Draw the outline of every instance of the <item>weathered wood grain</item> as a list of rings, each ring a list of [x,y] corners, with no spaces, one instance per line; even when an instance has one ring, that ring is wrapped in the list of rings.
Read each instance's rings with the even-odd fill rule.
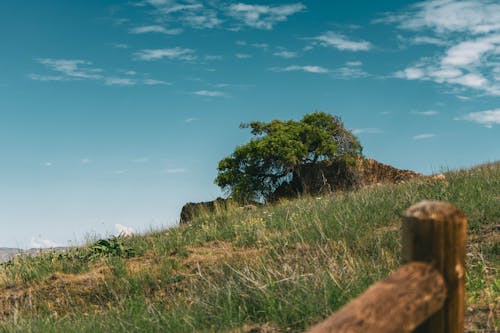
[[[446,287],[443,278],[439,272],[430,265],[422,262],[412,262],[401,267],[384,280],[373,285],[361,295],[351,301],[324,321],[310,329],[308,333],[327,333],[331,332],[346,333],[359,333],[363,332],[382,333],[410,332],[421,323],[443,306],[446,296]]]
[[[403,217],[402,250],[403,263],[415,261],[422,261],[430,263],[441,273],[446,283],[448,294],[444,307],[417,328],[414,332],[421,333],[462,333],[464,329],[465,307],[465,260],[467,220],[463,212],[453,205],[447,202],[431,201],[423,201],[408,208]]]

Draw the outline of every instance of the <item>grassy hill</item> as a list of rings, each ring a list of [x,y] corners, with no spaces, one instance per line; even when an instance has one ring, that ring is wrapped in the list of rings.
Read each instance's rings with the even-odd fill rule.
[[[61,252],[48,253],[35,257],[19,257],[0,266],[0,331],[13,332],[298,332],[325,317],[397,267],[400,259],[400,216],[410,205],[424,199],[449,201],[461,208],[469,217],[467,265],[467,329],[499,329],[500,321],[500,162],[470,169],[446,173],[447,182],[416,179],[403,184],[375,186],[355,192],[300,199],[250,210],[236,208],[216,214],[201,216],[190,225],[128,238],[116,238]]]

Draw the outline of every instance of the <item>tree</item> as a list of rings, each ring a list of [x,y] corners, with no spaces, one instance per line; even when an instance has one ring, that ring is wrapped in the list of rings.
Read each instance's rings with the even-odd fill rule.
[[[302,171],[307,167],[327,164],[334,161],[346,161],[361,154],[362,148],[356,137],[348,130],[344,126],[340,118],[321,112],[315,112],[304,116],[300,121],[287,120],[289,121],[274,120],[268,123],[258,122],[242,123],[239,128],[250,128],[253,137],[247,144],[237,147],[233,153],[219,162],[218,167],[218,174],[214,182],[234,199],[240,202],[259,201],[270,201],[279,187],[285,185],[303,183]],[[306,188],[302,186],[301,191]]]

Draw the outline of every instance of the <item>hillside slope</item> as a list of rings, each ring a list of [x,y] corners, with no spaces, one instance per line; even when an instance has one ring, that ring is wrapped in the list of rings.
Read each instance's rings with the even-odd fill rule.
[[[369,187],[356,192],[301,199],[250,210],[234,208],[216,215],[204,214],[189,225],[124,239],[111,239],[61,253],[49,253],[34,257],[19,257],[2,265],[0,271],[0,331],[17,332],[298,332],[323,318],[397,267],[400,259],[400,215],[410,205],[423,199],[446,200],[460,207],[469,217],[469,238],[467,258],[467,329],[499,329],[500,293],[500,246],[500,162],[445,174],[447,181],[416,179],[400,184]]]

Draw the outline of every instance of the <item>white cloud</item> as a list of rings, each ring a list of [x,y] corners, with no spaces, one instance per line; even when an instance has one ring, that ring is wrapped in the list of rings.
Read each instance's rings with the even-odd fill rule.
[[[298,57],[298,54],[295,52],[284,50],[280,51],[278,51],[273,53],[274,56],[277,56],[282,58],[289,59]]]
[[[213,61],[222,60],[223,58],[223,56],[219,55],[207,55],[203,58],[208,61]]]
[[[112,85],[127,86],[131,86],[136,84],[136,81],[130,78],[123,78],[111,77],[107,77],[104,79],[104,83],[107,85]]]
[[[184,121],[187,123],[191,123],[195,121],[197,121],[200,119],[198,118],[186,118]]]
[[[119,170],[114,170],[113,173],[116,174],[124,174],[128,172],[128,170],[126,169],[117,169]]]
[[[157,22],[158,21],[179,22],[186,26],[197,29],[211,29],[221,24],[222,20],[218,18],[216,10],[205,7],[212,5],[209,3],[205,4],[205,5],[191,1],[187,4],[178,3],[174,0],[164,1],[159,1],[152,0],[144,2],[155,8],[154,13]]]
[[[111,45],[114,47],[120,49],[126,49],[130,47],[126,44],[122,43],[115,43]]]
[[[409,67],[401,71],[397,71],[395,74],[395,77],[408,79],[409,80],[420,79],[424,77],[425,76],[424,72],[421,68],[413,67]]]
[[[378,128],[356,128],[351,131],[354,134],[379,134],[384,132],[382,129]]]
[[[434,45],[443,46],[448,44],[449,43],[441,39],[435,37],[423,36],[416,36],[410,40],[411,43],[416,44],[429,44]]]
[[[250,45],[255,48],[265,49],[269,47],[270,46],[266,43],[254,43]]]
[[[235,53],[235,57],[239,59],[248,59],[254,57],[250,54],[237,53],[236,55]]]
[[[88,164],[92,162],[89,158],[81,158],[80,161],[82,164]]]
[[[360,61],[349,61],[344,64],[347,66],[361,66],[362,64],[362,62]]]
[[[51,162],[46,161],[48,162],[44,162],[43,161],[42,166],[49,167],[53,166],[53,163]]]
[[[169,174],[186,173],[188,172],[188,170],[184,168],[173,168],[169,169],[165,169],[164,172]]]
[[[89,67],[92,63],[88,61],[80,60],[58,59],[41,58],[36,61],[52,70],[63,74],[66,78],[70,79],[98,79],[102,78],[102,75],[96,74],[102,71],[101,69]]]
[[[146,26],[142,26],[136,27],[130,29],[129,32],[133,34],[157,33],[158,33],[170,35],[177,35],[183,32],[183,30],[178,28],[176,29],[166,29],[165,27],[158,25],[150,25]]]
[[[294,65],[283,68],[279,68],[275,67],[270,69],[273,71],[280,72],[297,71],[301,71],[305,72],[312,73],[324,74],[329,72],[329,70],[325,68],[318,66],[306,65],[308,66],[301,66]]]
[[[483,57],[487,56],[488,53],[494,53],[491,55],[495,56],[500,53],[500,34],[495,34],[490,36],[480,38],[473,40],[464,41],[454,46],[447,50],[446,55],[442,58],[441,63],[445,65],[457,66],[461,67],[479,63]]]
[[[279,22],[287,21],[288,17],[304,10],[307,7],[301,3],[273,6],[238,3],[230,5],[228,11],[228,15],[243,22],[246,25],[254,28],[270,30]]]
[[[119,70],[117,71],[130,77],[125,77],[107,76],[102,69],[91,67],[92,63],[88,61],[82,60],[54,59],[42,58],[36,60],[41,64],[61,75],[48,75],[30,74],[29,76],[32,80],[41,81],[61,81],[84,80],[96,80],[110,86],[131,86],[139,84],[150,85],[171,84],[164,81],[153,79],[136,79],[131,77],[138,73],[134,71],[130,71]],[[193,50],[176,48],[169,50],[172,52],[166,56],[184,58]],[[153,57],[157,54],[153,53],[146,53],[140,55]]]
[[[217,16],[216,11],[209,10],[197,15],[194,14],[185,16],[183,20],[187,24],[196,29],[211,29],[217,26],[223,22]]]
[[[412,137],[415,140],[419,140],[432,138],[436,135],[435,134],[427,133],[422,133],[424,134],[419,134]]]
[[[145,49],[135,53],[136,58],[142,60],[147,61],[158,60],[164,58],[175,60],[177,59],[190,61],[195,59],[194,50],[186,48],[174,47],[176,48],[158,49]]]
[[[203,5],[199,4],[182,5],[176,4],[176,3],[172,1],[150,0],[151,1],[146,1],[148,2],[152,5],[157,7],[159,11],[163,14],[167,14],[180,12],[185,11],[195,10],[203,8]]]
[[[161,80],[151,79],[145,79],[141,82],[146,85],[172,85],[172,83]]]
[[[201,90],[193,92],[194,96],[195,95],[207,97],[223,97],[227,95],[224,92],[220,91]]]
[[[125,226],[121,224],[115,224],[116,234],[114,235],[124,237],[129,237],[133,235],[134,233],[134,232],[133,228]]]
[[[32,74],[28,74],[29,78],[36,81],[43,81],[47,82],[48,81],[65,81],[68,79],[62,76],[54,76],[46,75]]]
[[[439,112],[434,110],[428,110],[426,111],[412,111],[411,113],[413,114],[425,116],[434,116],[439,114]]]
[[[360,66],[361,66],[361,62],[347,62],[346,65],[337,69],[332,71],[332,74],[333,72],[335,78],[346,79],[352,79],[361,78],[369,76],[369,74],[364,71]]]
[[[340,50],[355,51],[366,51],[372,48],[371,43],[366,41],[357,41],[349,40],[346,36],[330,31],[328,31],[323,34],[319,36],[311,38],[316,41],[321,45],[325,47],[332,47],[336,48]]]
[[[47,239],[43,239],[39,237],[35,238],[36,237],[32,237],[30,247],[33,248],[54,248],[61,247],[62,245],[58,243]]]
[[[477,112],[472,112],[467,114],[461,118],[457,118],[457,120],[465,120],[477,123],[483,125],[488,128],[490,128],[494,125],[500,124],[500,109],[492,109],[494,110],[489,110]]]
[[[420,59],[417,63],[397,72],[395,76],[411,80],[427,80],[457,86],[462,90],[466,88],[479,90],[490,95],[500,95],[500,67],[498,56],[500,52],[500,5],[499,1],[483,0],[464,0],[460,1],[442,0],[427,0],[412,6],[402,13],[389,14],[377,22],[396,23],[401,29],[434,32],[435,36],[415,37],[412,41],[416,43],[429,43],[438,46],[450,46],[445,50],[440,52],[434,57]],[[455,90],[458,94],[461,90]]]
[[[389,13],[384,17],[374,21],[381,23],[397,23],[401,29],[418,30],[430,29],[439,34],[458,32],[463,32],[473,34],[481,34],[499,30],[500,28],[500,4],[495,0],[465,0],[461,1],[443,0],[430,0],[421,2],[409,7],[404,13]]]

